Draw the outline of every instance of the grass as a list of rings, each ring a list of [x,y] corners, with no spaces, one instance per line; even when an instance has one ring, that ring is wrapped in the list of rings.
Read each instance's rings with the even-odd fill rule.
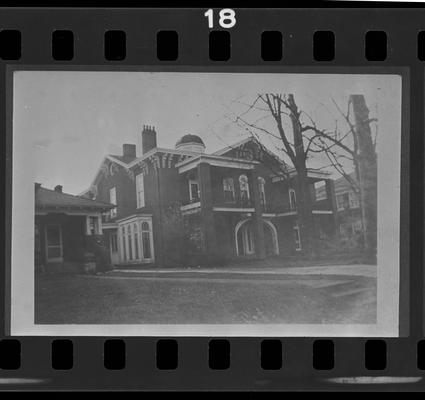
[[[216,323],[224,324],[241,323],[374,323],[376,318],[375,287],[375,279],[361,277],[351,278],[356,280],[346,282],[348,277],[328,277],[310,276],[304,277],[288,275],[278,278],[267,276],[268,281],[257,277],[240,280],[229,278],[225,279],[169,279],[111,278],[95,276],[71,275],[41,275],[36,278],[35,323],[42,324],[179,324],[189,324]],[[349,290],[353,288],[366,288],[363,293],[339,297],[335,297],[335,290]],[[332,289],[315,284],[325,280],[336,281]]]

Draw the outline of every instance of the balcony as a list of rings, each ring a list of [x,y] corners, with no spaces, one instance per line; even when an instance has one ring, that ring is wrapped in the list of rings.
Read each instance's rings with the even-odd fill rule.
[[[281,216],[288,215],[297,215],[297,209],[296,205],[292,206],[288,204],[267,204],[263,205],[262,212],[268,214],[266,213],[273,214],[281,214]],[[333,212],[331,203],[326,199],[322,200],[313,202],[312,206],[313,214],[330,214]]]
[[[223,201],[214,202],[214,206],[213,207],[214,211],[231,211],[254,212],[254,206],[253,202],[249,199],[236,199],[238,200],[228,201]]]

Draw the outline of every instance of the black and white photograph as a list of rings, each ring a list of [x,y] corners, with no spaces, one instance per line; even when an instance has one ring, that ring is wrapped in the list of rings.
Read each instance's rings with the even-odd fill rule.
[[[329,69],[327,73],[299,72],[206,71],[14,70],[11,75],[12,142],[11,333],[15,335],[296,336],[399,336],[400,243],[400,162],[402,127],[402,76],[389,73],[337,73]]]

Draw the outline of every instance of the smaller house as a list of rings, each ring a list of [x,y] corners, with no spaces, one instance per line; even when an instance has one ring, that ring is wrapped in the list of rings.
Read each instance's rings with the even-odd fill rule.
[[[44,266],[48,264],[81,264],[84,260],[84,252],[90,252],[95,253],[95,246],[101,247],[103,241],[102,218],[102,213],[108,211],[114,207],[112,204],[91,200],[62,192],[62,186],[58,185],[52,190],[41,187],[40,183],[35,183],[35,266]]]

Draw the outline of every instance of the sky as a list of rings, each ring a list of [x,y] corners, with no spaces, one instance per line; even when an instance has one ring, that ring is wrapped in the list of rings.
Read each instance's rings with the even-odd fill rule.
[[[335,122],[343,129],[344,122],[334,106],[332,99],[345,110],[350,94],[364,94],[372,118],[378,118],[378,142],[384,131],[400,124],[401,80],[397,75],[300,74],[266,73],[220,73],[89,71],[15,71],[14,75],[13,116],[14,151],[20,151],[16,146],[21,146],[23,151],[30,152],[28,167],[35,181],[48,188],[61,184],[64,192],[78,194],[89,187],[103,159],[106,154],[121,154],[123,143],[136,143],[140,155],[141,131],[144,124],[156,127],[158,147],[174,148],[176,141],[185,134],[197,134],[204,140],[207,154],[246,138],[248,134],[234,122],[234,116],[242,114],[260,93],[293,93],[299,107],[315,119],[323,129],[333,129]],[[267,129],[274,129],[273,121],[260,110],[252,110],[243,117]],[[263,137],[265,145],[276,152],[278,143],[273,139]],[[324,161],[320,156],[310,161],[312,167],[320,167]]]

